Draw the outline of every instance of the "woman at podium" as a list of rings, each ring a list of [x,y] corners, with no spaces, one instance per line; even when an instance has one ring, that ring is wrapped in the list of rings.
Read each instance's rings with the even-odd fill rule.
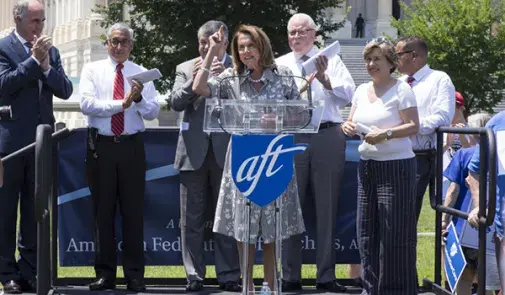
[[[300,95],[291,72],[288,68],[274,65],[274,57],[269,38],[261,29],[255,26],[241,25],[237,30],[232,41],[232,48],[233,68],[227,69],[218,76],[209,78],[212,61],[220,46],[224,46],[222,29],[210,37],[210,49],[193,81],[193,91],[201,96],[234,99],[253,99],[257,100],[276,99],[300,99]],[[263,242],[264,279],[269,285],[270,289],[274,291],[275,263],[275,241],[276,237],[275,220],[275,201],[263,207],[251,203],[249,236],[246,236],[245,230],[248,220],[245,221],[246,199],[237,189],[231,174],[231,143],[228,148],[215,217],[214,232],[234,237],[238,241],[239,255],[243,255],[243,246],[248,247],[249,251],[248,277],[252,278],[252,272],[254,261],[255,245],[260,236]],[[300,234],[305,231],[297,190],[296,177],[293,177],[286,190],[282,195],[281,216],[282,238],[285,239],[293,235]],[[249,285],[250,290],[255,289],[251,279]],[[243,266],[241,274],[245,275]]]

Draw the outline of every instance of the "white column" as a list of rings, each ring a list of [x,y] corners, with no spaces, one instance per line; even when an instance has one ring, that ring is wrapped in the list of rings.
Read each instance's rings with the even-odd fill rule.
[[[352,24],[347,20],[346,16],[347,6],[345,1],[341,5],[341,7],[335,7],[326,9],[326,14],[328,18],[329,18],[334,22],[339,22],[344,21],[344,26],[335,32],[334,32],[329,36],[333,39],[347,39],[351,38],[352,30]]]
[[[91,10],[95,10],[96,9],[96,5],[106,5],[106,1],[104,0],[91,0]],[[103,16],[95,12],[92,12],[90,17],[91,17],[92,20],[99,20],[103,19]]]
[[[397,34],[396,30],[390,26],[390,21],[392,14],[392,0],[378,0],[378,10],[377,25],[376,32],[377,36],[382,35],[388,35],[396,38]]]

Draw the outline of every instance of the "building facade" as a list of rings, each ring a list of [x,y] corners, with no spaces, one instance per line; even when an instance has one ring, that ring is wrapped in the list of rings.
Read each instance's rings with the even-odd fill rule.
[[[54,45],[59,49],[63,68],[74,84],[74,93],[70,99],[65,101],[55,98],[55,116],[58,121],[65,122],[69,128],[81,127],[85,125],[85,117],[80,113],[78,92],[79,78],[83,65],[89,62],[102,59],[107,56],[107,51],[101,36],[107,32],[100,25],[101,15],[93,12],[96,5],[107,5],[110,0],[39,0],[44,3],[46,16],[44,33],[52,36]],[[351,39],[355,34],[354,22],[360,12],[365,20],[364,37],[368,39],[386,33],[392,36],[396,36],[395,30],[390,27],[389,22],[391,16],[399,17],[398,0],[347,0],[341,8],[333,8],[326,11],[327,16],[339,22],[346,18],[345,26],[331,36],[335,39]],[[0,0],[0,38],[9,34],[14,28],[14,24],[12,11],[15,3],[19,0]],[[154,122],[146,122],[151,126],[177,126],[178,113],[162,111],[159,118]],[[160,103],[164,103],[166,96],[159,96]],[[127,8],[123,17],[127,18]],[[363,71],[361,67],[355,71]],[[405,3],[411,0],[404,0]]]

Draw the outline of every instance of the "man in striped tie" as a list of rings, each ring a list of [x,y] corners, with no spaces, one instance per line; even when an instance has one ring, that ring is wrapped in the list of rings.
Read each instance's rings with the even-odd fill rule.
[[[125,77],[145,71],[144,68],[128,60],[133,46],[133,30],[124,24],[119,23],[113,25],[108,31],[106,44],[108,49],[109,58],[90,63],[85,65],[82,72],[80,86],[81,101],[80,106],[83,113],[88,116],[88,146],[86,158],[87,179],[90,187],[93,204],[95,243],[95,264],[96,280],[89,287],[92,292],[115,288],[117,261],[114,219],[117,205],[122,216],[123,228],[123,238],[122,249],[124,273],[128,290],[135,292],[142,292],[146,289],[143,281],[144,275],[143,211],[146,164],[144,146],[141,134],[145,129],[144,120],[152,120],[157,117],[160,107],[156,97],[156,91],[151,81],[143,85],[135,80],[131,84],[125,81]]]

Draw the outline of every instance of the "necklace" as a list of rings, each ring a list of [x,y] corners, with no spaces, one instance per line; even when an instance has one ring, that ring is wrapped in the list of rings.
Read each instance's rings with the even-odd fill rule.
[[[254,83],[258,83],[262,82],[262,80],[263,76],[262,76],[258,79],[256,80],[252,78],[250,77],[252,76],[248,76],[249,80]]]

